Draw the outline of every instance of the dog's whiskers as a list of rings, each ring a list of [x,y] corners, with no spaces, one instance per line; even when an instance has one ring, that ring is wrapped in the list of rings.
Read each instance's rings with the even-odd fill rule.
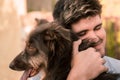
[[[35,59],[37,58],[31,57],[31,60],[30,58],[29,62],[35,69],[39,68],[38,64],[40,63],[38,61],[40,60]]]

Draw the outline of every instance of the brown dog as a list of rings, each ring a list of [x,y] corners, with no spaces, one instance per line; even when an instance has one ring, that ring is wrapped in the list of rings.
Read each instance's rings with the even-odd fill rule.
[[[72,49],[72,42],[70,38],[70,32],[57,24],[53,22],[54,23],[47,23],[37,27],[36,28],[33,32],[32,31],[26,43],[26,46],[24,50],[11,62],[10,67],[11,68],[14,70],[26,70],[30,69],[35,72],[35,74],[38,73],[42,68],[45,71],[46,75],[45,79],[43,80],[54,80],[59,79],[57,80],[62,80],[66,79],[68,72],[69,74],[71,60],[72,54],[71,55]],[[31,75],[30,73],[30,76],[33,76],[34,74]],[[60,75],[62,77],[59,77]],[[62,67],[64,68],[61,68]],[[58,75],[59,73],[59,76]]]
[[[73,40],[71,39],[78,39],[75,37],[73,38],[74,35],[68,30],[62,27],[55,22],[51,22],[53,23],[48,23],[40,25],[33,31],[30,34],[28,40],[27,40],[25,49],[11,62],[10,67],[11,69],[16,70],[20,70],[20,71],[24,70],[30,72],[26,75],[29,76],[33,76],[39,72],[41,70],[43,70],[45,73],[45,78],[44,76],[43,80],[66,80],[68,74],[71,68],[70,63],[71,65],[72,53],[72,44]],[[102,73],[100,76],[95,79],[96,80],[118,80],[116,79],[120,76],[116,74],[114,74]],[[93,46],[96,44],[93,42],[88,42],[91,40],[83,40],[81,46],[80,44],[79,50],[83,50]]]

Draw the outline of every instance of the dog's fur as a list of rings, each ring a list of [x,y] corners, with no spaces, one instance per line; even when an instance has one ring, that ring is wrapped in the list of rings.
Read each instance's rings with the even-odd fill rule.
[[[55,22],[51,22],[53,23],[48,23],[41,25],[39,25],[34,31],[33,30],[29,36],[28,40],[27,40],[25,49],[11,62],[10,67],[11,68],[14,70],[25,70],[32,69],[37,71],[37,74],[41,69],[45,71],[46,74],[43,80],[66,80],[68,74],[71,68],[72,50],[72,43],[73,41],[71,37],[73,37],[73,34],[68,30],[62,27]],[[119,76],[119,74],[114,74],[102,73],[100,76],[93,80],[117,80],[117,79]],[[79,50],[83,50],[91,46],[88,44],[87,43],[88,47],[86,47],[86,44],[88,40],[83,40],[82,44],[80,45],[85,45],[85,46],[80,46]],[[73,39],[77,39],[75,36]]]

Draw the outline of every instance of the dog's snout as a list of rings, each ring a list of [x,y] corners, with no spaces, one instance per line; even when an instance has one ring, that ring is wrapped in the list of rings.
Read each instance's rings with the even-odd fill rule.
[[[27,69],[28,68],[28,64],[26,64],[23,62],[19,62],[15,61],[17,62],[13,61],[12,61],[9,66],[9,68],[11,68],[13,70],[22,71]]]
[[[14,63],[12,61],[9,66],[9,68],[13,69],[14,71]]]

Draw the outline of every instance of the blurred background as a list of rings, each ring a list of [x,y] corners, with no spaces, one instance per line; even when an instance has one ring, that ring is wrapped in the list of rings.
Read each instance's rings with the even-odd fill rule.
[[[51,21],[53,20],[52,16],[52,12],[55,4],[57,0],[0,0],[0,80],[19,80],[21,75],[24,72],[19,72],[9,69],[9,64],[13,59],[24,47],[24,42],[26,38],[26,37],[29,33],[34,27],[36,25],[35,18],[44,19],[48,19],[46,20]],[[102,15],[104,26],[107,32],[107,37],[106,52],[108,56],[114,57],[118,59],[120,59],[120,9],[119,11],[120,5],[120,0],[101,0],[101,2],[103,6],[103,11]]]

